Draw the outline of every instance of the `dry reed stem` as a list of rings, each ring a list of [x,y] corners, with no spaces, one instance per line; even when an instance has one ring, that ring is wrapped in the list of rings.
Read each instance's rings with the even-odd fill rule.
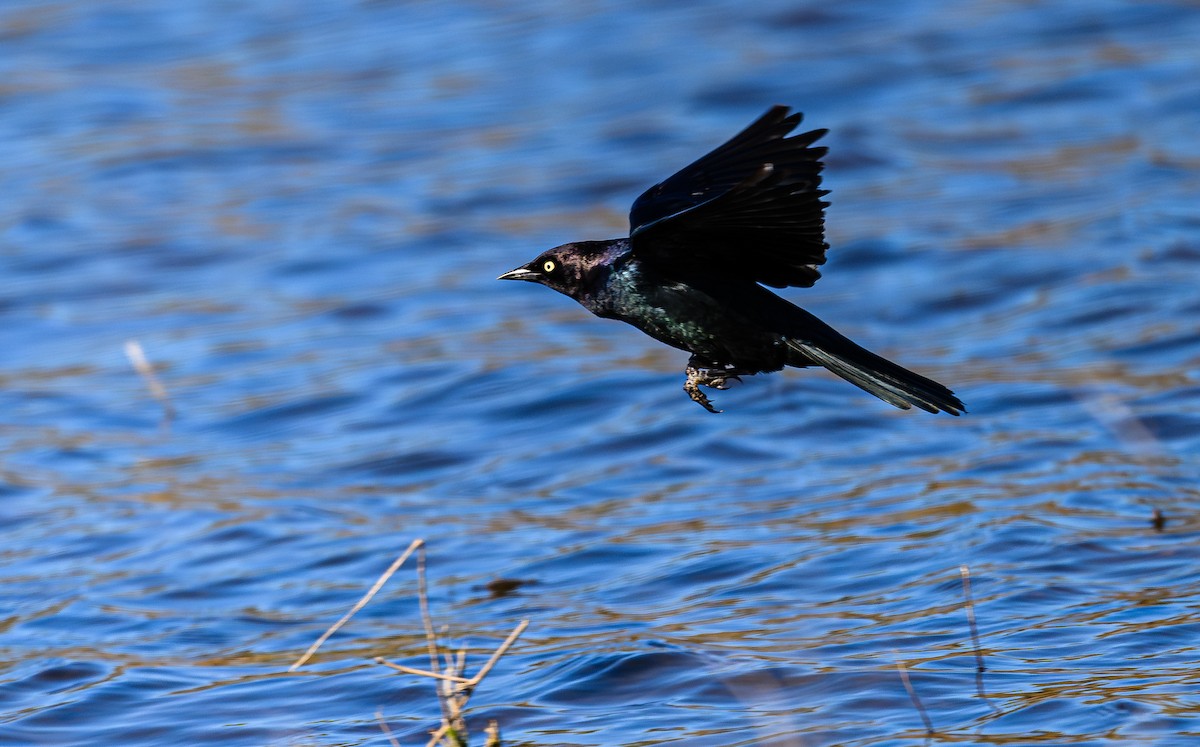
[[[426,638],[428,653],[430,660],[430,671],[435,675],[435,690],[438,695],[439,707],[442,713],[443,724],[448,728],[455,720],[448,703],[448,691],[444,691],[440,683],[439,659],[437,641],[429,608],[425,568],[426,564],[426,554],[423,544],[417,558],[418,597],[421,616]]]
[[[529,620],[522,620],[516,627],[475,676],[468,682],[459,689],[467,690],[472,689],[477,686],[482,679],[486,676],[499,660],[515,642],[528,626]]]
[[[443,722],[442,726],[438,729],[432,732],[430,741],[427,743],[426,747],[435,747],[447,733],[450,729],[450,724]]]
[[[485,731],[488,740],[485,743],[485,747],[501,747],[500,733],[497,721],[491,720]]]
[[[984,663],[982,649],[977,625],[971,588],[971,580],[969,567],[964,565],[959,567],[962,579],[966,613],[976,661],[976,678],[977,694],[996,713],[1002,712],[988,697],[983,682],[983,673],[986,669]]]
[[[163,422],[168,423],[174,418],[175,411],[165,387],[157,376],[153,367],[148,360],[140,343],[136,340],[127,340],[124,346],[124,351],[133,368],[144,380],[151,394],[159,403],[163,410]]]
[[[471,678],[463,677],[466,651],[461,649],[453,659],[448,653],[444,654],[446,666],[443,671],[435,672],[396,664],[377,656],[375,661],[398,671],[434,679],[435,687],[443,717],[441,727],[433,732],[426,747],[435,747],[440,743],[465,747],[468,733],[463,713],[474,690],[528,627],[529,620],[522,620],[489,658],[482,668]],[[498,745],[498,729],[488,728],[488,745]],[[443,653],[438,650],[435,637],[434,642],[435,656]],[[431,622],[428,630],[433,630]]]
[[[308,661],[328,638],[347,622],[373,598],[386,582],[404,563],[414,550],[421,548],[423,557],[424,540],[416,538],[409,546],[377,580],[367,593],[340,619],[336,622],[320,636],[298,660],[289,667],[288,672],[294,671]]]
[[[934,729],[930,719],[923,705],[911,683],[905,666],[901,660],[897,659],[896,665],[904,686],[909,695],[914,706],[917,710],[925,726],[927,733],[932,734]]]
[[[437,673],[410,667],[394,663],[381,657],[375,657],[375,662],[401,672],[410,674],[460,683],[467,683],[471,681],[468,678],[442,673]]]
[[[376,718],[381,730],[385,735],[394,747],[401,747],[401,746],[383,717],[383,714],[381,710],[377,710],[375,714]]]
[[[964,594],[966,612],[976,660],[977,673],[985,671],[982,653],[974,609],[971,587],[969,566],[963,565],[960,569]]]
[[[522,620],[499,646],[475,675],[469,678],[464,676],[467,652],[463,648],[455,654],[440,651],[429,607],[426,573],[426,548],[423,539],[417,539],[402,553],[353,607],[327,630],[287,671],[293,671],[307,662],[327,639],[363,608],[413,553],[417,553],[418,598],[431,668],[426,670],[393,663],[378,656],[375,661],[397,671],[433,679],[442,717],[441,727],[432,732],[427,747],[443,744],[452,747],[467,747],[467,728],[463,713],[475,687],[485,678],[529,625],[529,620]],[[493,720],[485,731],[487,738],[486,747],[499,747],[499,728]],[[376,717],[390,742],[399,747],[381,712],[377,712]]]

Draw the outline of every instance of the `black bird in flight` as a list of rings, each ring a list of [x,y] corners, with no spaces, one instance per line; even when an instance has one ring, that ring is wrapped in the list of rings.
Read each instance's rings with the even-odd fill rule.
[[[529,263],[500,275],[500,279],[534,281],[571,297],[597,316],[625,321],[661,342],[691,353],[684,390],[709,412],[717,412],[699,386],[723,389],[743,376],[795,367],[822,366],[893,406],[959,415],[966,408],[950,389],[862,348],[813,315],[762,287],[811,287],[818,279],[828,246],[823,235],[826,190],[820,188],[825,148],[812,145],[828,131],[822,128],[790,136],[803,117],[777,105],[733,138],[643,194],[631,206],[629,238],[569,243],[550,249]]]

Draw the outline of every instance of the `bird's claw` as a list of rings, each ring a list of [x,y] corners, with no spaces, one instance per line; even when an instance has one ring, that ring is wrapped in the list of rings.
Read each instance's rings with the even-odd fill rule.
[[[688,365],[686,369],[687,379],[683,388],[690,398],[712,413],[719,413],[723,411],[714,408],[707,396],[698,388],[702,385],[720,390],[728,389],[731,383],[741,383],[740,377],[729,372],[718,369],[703,369]]]
[[[685,391],[691,399],[699,404],[711,413],[719,413],[723,411],[714,408],[707,396],[699,390],[699,384],[689,376],[683,387]]]
[[[739,375],[723,374],[713,378],[707,382],[699,382],[703,385],[720,390],[727,390],[734,384],[741,384],[742,380]]]

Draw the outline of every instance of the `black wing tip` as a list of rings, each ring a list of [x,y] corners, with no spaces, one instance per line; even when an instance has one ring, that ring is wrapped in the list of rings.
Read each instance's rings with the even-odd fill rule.
[[[788,124],[788,128],[784,130],[785,134],[795,129],[804,120],[804,114],[799,111],[792,112],[789,105],[776,104],[771,107],[751,125],[775,125]],[[815,141],[829,133],[828,128],[817,128],[796,135],[789,139],[805,140],[810,143]]]
[[[779,122],[790,118],[795,120],[795,123],[799,123],[803,119],[803,114],[799,111],[792,113],[790,105],[778,104],[774,104],[758,119],[763,120],[770,119],[774,121]]]
[[[796,135],[789,139],[802,143],[806,146],[809,146],[829,133],[829,128],[819,128]],[[828,146],[818,146],[811,150],[821,151],[822,158],[828,151]]]
[[[967,413],[967,409],[960,399],[947,389],[945,394],[940,394],[936,397],[931,396],[923,400],[912,399],[907,402],[909,406],[901,407],[906,410],[915,405],[919,409],[932,414],[945,413],[957,417]]]
[[[767,139],[782,139],[799,126],[805,116],[799,111],[792,112],[790,106],[777,104],[771,107],[743,130],[739,135],[743,136],[754,133]]]

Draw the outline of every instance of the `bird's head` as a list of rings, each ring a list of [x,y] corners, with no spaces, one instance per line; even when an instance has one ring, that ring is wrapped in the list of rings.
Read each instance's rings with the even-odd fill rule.
[[[532,261],[498,276],[502,280],[521,280],[539,283],[578,300],[591,288],[598,269],[611,266],[611,261],[627,248],[627,239],[605,241],[590,241],[564,244],[544,252]]]

